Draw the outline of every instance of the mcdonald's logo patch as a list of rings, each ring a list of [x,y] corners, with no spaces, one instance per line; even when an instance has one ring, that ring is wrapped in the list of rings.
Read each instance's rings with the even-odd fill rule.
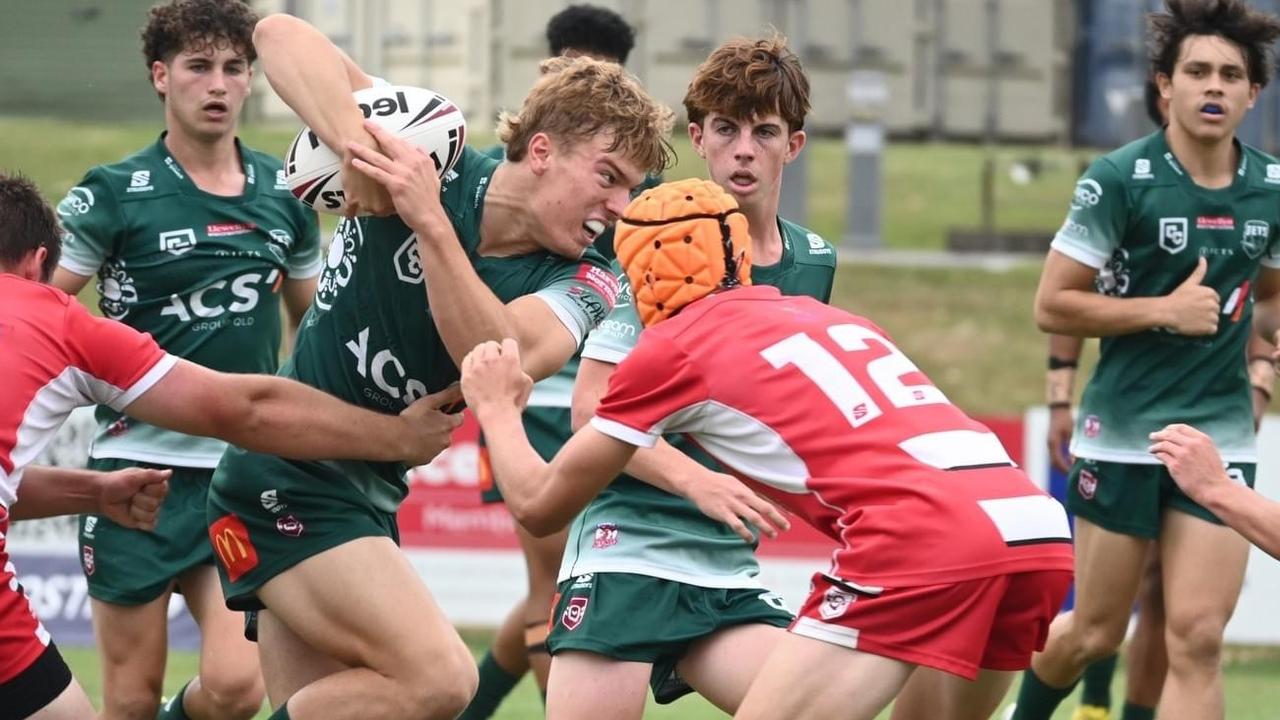
[[[259,560],[255,549],[250,541],[247,528],[239,518],[231,513],[218,519],[209,528],[210,539],[217,556],[226,571],[230,581],[235,582],[258,565]]]

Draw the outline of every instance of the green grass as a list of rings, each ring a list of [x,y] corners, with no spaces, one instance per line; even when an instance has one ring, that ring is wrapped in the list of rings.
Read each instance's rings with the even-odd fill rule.
[[[1229,660],[1225,668],[1225,688],[1228,705],[1228,717],[1232,720],[1274,720],[1276,707],[1280,706],[1280,657],[1273,648],[1255,653],[1234,653],[1237,659]],[[658,720],[708,720],[727,717],[697,695],[690,695],[670,705],[658,706],[650,702],[644,718]],[[541,701],[531,678],[526,677],[508,698],[493,720],[539,720],[543,717]],[[75,675],[96,704],[101,695],[101,682],[98,672],[98,663],[94,650],[60,647]],[[166,695],[176,692],[196,672],[198,657],[191,652],[171,652],[164,685]],[[491,635],[485,632],[472,631],[463,633],[477,658],[487,645]],[[1054,720],[1068,720],[1074,705],[1073,699],[1067,701],[1054,716]],[[1118,700],[1124,691],[1123,667],[1113,682],[1113,696]],[[264,719],[268,715],[264,710],[256,717]]]

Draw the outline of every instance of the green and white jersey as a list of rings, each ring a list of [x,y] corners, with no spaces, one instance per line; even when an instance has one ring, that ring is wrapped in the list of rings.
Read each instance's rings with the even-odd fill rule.
[[[1071,452],[1078,457],[1111,462],[1154,464],[1158,462],[1148,451],[1148,434],[1172,422],[1188,423],[1211,435],[1227,462],[1256,462],[1256,447],[1244,353],[1251,327],[1254,285],[1261,265],[1280,268],[1280,161],[1239,143],[1240,160],[1233,184],[1213,191],[1196,185],[1171,152],[1161,130],[1097,159],[1077,183],[1070,211],[1051,248],[1098,270],[1097,291],[1117,297],[1153,297],[1167,295],[1186,279],[1202,256],[1208,261],[1205,283],[1222,297],[1222,316],[1215,336],[1185,337],[1163,329],[1101,339],[1100,360],[1085,390]]]
[[[746,543],[726,526],[703,515],[691,501],[662,491],[629,475],[622,475],[604,489],[572,523],[559,574],[560,581],[588,573],[619,572],[645,575],[703,587],[720,588],[760,588],[754,544]],[[829,301],[836,265],[835,249],[816,234],[780,218],[784,252],[777,265],[752,267],[752,283],[772,285],[789,295],[807,295],[825,302]],[[588,338],[582,357],[617,364],[635,347],[643,327],[635,310],[627,276],[615,265],[623,291],[611,315]],[[708,468],[724,472],[716,461],[682,435],[671,435],[664,439]]]
[[[166,149],[163,135],[152,145],[117,163],[93,167],[56,207],[64,228],[60,266],[79,275],[97,275],[101,314],[151,334],[167,352],[224,372],[275,373],[281,335],[280,290],[284,279],[314,277],[322,269],[316,215],[296,201],[285,184],[280,160],[236,143],[246,179],[241,196],[217,196],[200,190]],[[89,455],[94,458],[115,458],[197,468],[215,468],[226,444],[218,440],[175,433],[126,417],[104,405],[97,409],[98,432]]]
[[[280,373],[327,391],[348,402],[388,413],[398,413],[418,398],[442,390],[460,377],[435,325],[428,302],[416,234],[397,217],[346,219],[337,227],[320,280],[316,299],[299,332],[294,352]],[[618,292],[617,281],[607,262],[592,250],[576,261],[544,251],[524,255],[499,257],[479,255],[481,221],[488,186],[499,163],[469,147],[443,181],[441,202],[478,276],[504,304],[531,293],[546,302],[579,345],[593,327],[609,314]],[[397,463],[338,461],[326,463],[344,475],[381,510],[393,513],[408,492],[403,476],[407,468]]]

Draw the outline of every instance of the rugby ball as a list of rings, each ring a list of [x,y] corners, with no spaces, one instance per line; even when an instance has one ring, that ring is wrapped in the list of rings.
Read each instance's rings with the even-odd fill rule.
[[[452,101],[431,90],[407,86],[379,85],[355,91],[354,98],[364,117],[372,120],[395,135],[423,150],[434,160],[438,173],[442,176],[451,169],[461,156],[465,142],[466,124],[462,113]],[[285,181],[291,192],[304,204],[319,212],[340,215],[345,214],[346,203],[341,183],[342,156],[323,144],[310,128],[304,127],[290,145],[285,157]]]

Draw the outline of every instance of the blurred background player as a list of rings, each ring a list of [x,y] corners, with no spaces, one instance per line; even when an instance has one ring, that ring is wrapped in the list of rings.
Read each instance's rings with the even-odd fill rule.
[[[456,422],[434,410],[430,396],[397,416],[368,412],[301,384],[266,375],[216,372],[166,353],[150,336],[116,321],[95,317],[68,295],[46,285],[58,261],[61,230],[52,210],[27,180],[0,175],[0,329],[0,375],[6,378],[6,392],[0,395],[0,719],[85,720],[96,713],[36,616],[4,548],[10,518],[32,517],[68,510],[83,511],[93,506],[72,495],[103,474],[62,469],[26,468],[26,463],[44,451],[74,408],[100,403],[149,423],[193,435],[213,436],[247,447],[300,458],[349,457],[384,462],[425,462],[446,446]],[[107,474],[141,529],[151,524],[169,471],[130,468]],[[103,514],[126,520],[115,512]]]
[[[242,145],[236,135],[256,56],[250,37],[257,17],[241,0],[177,0],[152,7],[142,32],[143,54],[149,77],[163,105],[165,130],[155,142],[119,162],[91,168],[58,206],[67,232],[54,286],[74,295],[97,273],[101,314],[151,334],[168,352],[221,371],[271,373],[277,369],[282,332],[281,297],[287,310],[290,336],[309,306],[322,265],[315,214],[297,202],[283,182],[281,161]],[[243,616],[225,609],[218,584],[204,508],[212,472],[227,445],[222,441],[159,429],[103,405],[97,411],[98,431],[90,453],[90,468],[107,471],[130,466],[176,468],[157,531],[142,534],[95,515],[82,516],[79,539],[89,591],[103,680],[103,719],[148,720],[156,717],[166,665],[168,607],[172,591],[180,590],[201,632],[199,674],[161,709],[159,718],[236,719],[253,717],[264,696],[255,647],[244,638]]]
[[[741,718],[872,718],[889,703],[919,664],[954,674],[921,718],[980,717],[994,709],[1016,669],[1025,668],[1070,584],[1071,548],[1066,512],[1018,471],[993,433],[960,412],[871,322],[805,297],[787,297],[771,286],[750,287],[751,247],[747,224],[730,195],[710,181],[686,180],[648,191],[630,205],[619,225],[616,245],[646,331],[634,350],[619,366],[593,419],[547,464],[532,450],[520,427],[519,407],[529,390],[514,341],[484,343],[464,360],[463,391],[483,428],[490,432],[493,467],[516,517],[535,533],[552,532],[607,485],[640,448],[652,448],[664,433],[685,432],[774,501],[794,512],[836,541],[829,573],[817,573],[800,617],[766,660],[735,716]],[[570,608],[583,623],[595,604],[582,599]],[[554,715],[558,671],[554,667],[550,698]]]
[[[545,538],[535,538],[516,524],[515,531],[524,557],[527,576],[527,595],[511,609],[479,664],[479,683],[475,697],[462,716],[462,720],[483,720],[489,717],[530,668],[544,697],[551,663],[546,644],[548,625],[566,533],[561,533]],[[624,65],[635,43],[635,30],[618,13],[603,7],[585,4],[568,6],[550,18],[545,31],[550,56],[586,57]],[[546,457],[552,456],[572,433],[569,419],[573,385],[580,357],[576,355],[554,375],[538,383],[525,414],[526,431]],[[483,435],[481,442],[481,498],[484,503],[501,503],[502,496],[487,469]],[[609,226],[595,241],[594,248],[606,258],[612,258],[613,225]],[[499,161],[505,157],[506,147],[498,143],[484,152]],[[652,186],[648,175],[639,188]]]
[[[532,377],[549,377],[571,357],[588,331],[608,313],[616,297],[616,279],[591,245],[624,209],[632,186],[669,164],[671,115],[617,65],[582,57],[549,59],[518,112],[501,117],[498,137],[507,145],[507,162],[500,163],[468,147],[442,182],[431,159],[363,118],[350,93],[374,82],[315,27],[290,15],[274,15],[259,22],[253,37],[272,87],[326,145],[344,152],[343,189],[351,212],[372,215],[342,222],[315,301],[286,370],[290,375],[367,406],[394,409],[422,393],[444,389],[458,378],[457,362],[476,344],[491,338],[519,336]],[[259,644],[273,719],[455,718],[470,703],[478,679],[474,659],[398,546],[395,512],[408,492],[403,465],[360,463],[297,463],[263,454],[229,450],[215,474],[210,494],[211,528],[237,533],[256,554],[220,556],[225,596],[232,607],[260,610]],[[274,490],[306,533],[281,534],[275,512],[258,499]],[[401,248],[414,253],[420,278],[404,278],[394,259]],[[369,372],[379,356],[395,371]],[[335,583],[333,578],[355,576],[361,582]]]
[[[694,689],[726,712],[733,713],[792,615],[780,598],[762,585],[754,553],[757,530],[773,534],[782,517],[771,517],[770,507],[688,440],[673,435],[657,449],[639,451],[624,475],[615,480],[573,521],[559,576],[559,596],[549,641],[553,656],[548,714],[558,718],[639,718],[649,683],[658,702],[669,703]],[[781,37],[728,40],[713,51],[692,77],[684,101],[693,148],[706,162],[710,178],[733,196],[752,225],[752,252],[766,259],[750,271],[754,282],[776,286],[786,293],[829,301],[835,269],[835,250],[817,235],[777,216],[783,168],[805,147],[804,121],[809,109],[809,81],[798,59]],[[627,276],[619,269],[624,297],[606,322],[589,336],[575,388],[575,427],[590,420],[615,367],[633,349],[642,330]],[[573,679],[587,675],[602,680],[584,689]],[[574,610],[578,606],[591,608],[579,617]]]
[[[1269,305],[1280,305],[1280,279],[1267,257],[1279,222],[1277,189],[1264,178],[1277,161],[1236,141],[1234,131],[1270,77],[1271,46],[1280,31],[1280,22],[1236,0],[1168,0],[1165,12],[1152,15],[1149,36],[1154,77],[1169,108],[1168,127],[1096,161],[1077,184],[1070,214],[1051,246],[1037,297],[1037,322],[1045,332],[1104,337],[1099,364],[1085,393],[1071,449],[1076,459],[1069,481],[1069,506],[1076,515],[1076,609],[1056,620],[1049,644],[1024,677],[1014,718],[1048,718],[1089,662],[1111,655],[1122,641],[1151,540],[1159,539],[1169,670],[1162,696],[1162,718],[1223,717],[1220,657],[1223,631],[1240,592],[1248,544],[1180,490],[1148,450],[1147,434],[1174,420],[1201,423],[1223,445],[1234,474],[1252,486],[1256,457],[1248,375],[1240,364],[1256,308],[1259,324],[1268,328]]]

